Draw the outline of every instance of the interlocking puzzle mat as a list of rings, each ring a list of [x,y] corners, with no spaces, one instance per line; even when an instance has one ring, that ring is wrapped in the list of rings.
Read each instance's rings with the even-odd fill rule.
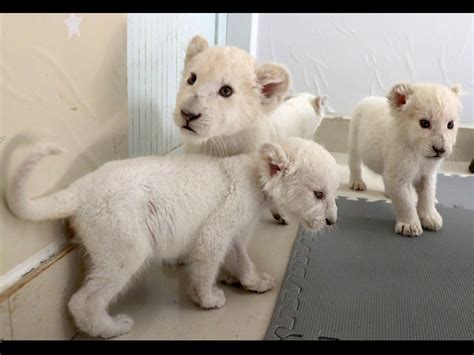
[[[425,231],[420,237],[410,238],[394,233],[395,216],[391,204],[385,201],[369,202],[362,200],[351,200],[341,197],[337,199],[338,211],[338,222],[334,227],[313,235],[300,229],[297,235],[278,300],[265,339],[270,340],[450,340],[473,339],[474,287],[473,252],[473,211],[468,208],[436,206],[444,220],[443,228],[437,232]],[[459,201],[453,201],[459,206]]]
[[[462,207],[466,209],[474,209],[474,176],[449,176],[438,174],[437,183],[437,198],[440,203],[446,206],[453,207]]]

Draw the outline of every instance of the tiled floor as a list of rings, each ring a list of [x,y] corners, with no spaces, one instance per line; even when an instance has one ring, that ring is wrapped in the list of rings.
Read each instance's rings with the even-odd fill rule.
[[[115,339],[262,339],[267,329],[280,288],[297,230],[297,224],[292,220],[288,226],[281,226],[274,223],[268,212],[255,231],[249,247],[249,253],[259,269],[273,275],[277,280],[277,286],[268,293],[260,294],[251,293],[238,288],[222,285],[226,296],[226,305],[221,309],[204,311],[194,305],[186,295],[186,275],[183,267],[174,267],[164,268],[154,265],[148,269],[126,295],[119,299],[116,305],[112,307],[111,314],[126,313],[134,318],[135,324],[132,332]],[[338,195],[353,198],[362,197],[371,200],[385,199],[382,178],[364,169],[363,175],[368,187],[366,192],[354,192],[348,188],[349,171],[346,165],[347,158],[345,154],[333,153],[339,165],[342,179]],[[444,173],[467,174],[467,164],[446,162],[443,167]],[[91,339],[83,334],[78,334],[74,339]]]

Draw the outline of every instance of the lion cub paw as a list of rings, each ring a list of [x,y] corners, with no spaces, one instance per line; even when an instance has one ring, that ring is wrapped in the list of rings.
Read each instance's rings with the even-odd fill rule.
[[[397,222],[395,228],[395,232],[399,234],[407,236],[412,237],[420,236],[423,232],[422,228],[420,224],[412,224],[401,222]]]
[[[350,188],[353,190],[360,191],[365,191],[366,189],[366,184],[362,181],[354,181],[350,184]]]
[[[288,225],[288,218],[285,216],[280,215],[282,214],[276,213],[272,213],[273,218],[280,224],[283,225]]]
[[[206,309],[221,308],[224,306],[226,299],[223,290],[215,286],[214,286],[209,290],[203,290],[197,291],[196,288],[191,288],[189,294],[193,301],[197,303],[200,307]]]
[[[430,213],[426,214],[420,214],[420,220],[423,227],[427,229],[432,231],[436,231],[440,230],[443,224],[443,220],[441,216],[438,211],[435,210]]]
[[[248,290],[256,292],[261,293],[271,290],[275,285],[276,281],[272,276],[265,273],[259,273],[256,278],[249,283],[247,283],[243,286]]]

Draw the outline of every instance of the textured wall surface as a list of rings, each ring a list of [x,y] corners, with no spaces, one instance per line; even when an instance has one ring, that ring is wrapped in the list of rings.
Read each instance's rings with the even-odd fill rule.
[[[328,94],[331,107],[338,113],[349,114],[360,99],[369,95],[385,95],[394,83],[401,80],[431,82],[436,82],[451,85],[459,82],[467,93],[462,99],[464,108],[461,118],[463,122],[474,124],[473,103],[474,80],[473,75],[473,29],[474,15],[470,14],[260,14],[258,36],[258,61],[276,61],[285,64],[292,71],[295,91],[307,91]]]
[[[108,161],[127,157],[127,69],[126,65],[127,15],[123,14],[14,14],[1,14],[0,19],[0,61],[1,69],[0,96],[0,146],[2,178],[0,188],[2,199],[0,203],[1,228],[0,239],[0,276],[11,268],[52,243],[60,243],[64,238],[64,231],[61,223],[45,222],[40,223],[26,222],[15,218],[6,207],[3,198],[6,181],[20,162],[31,149],[33,141],[54,141],[66,149],[65,155],[44,158],[33,173],[28,186],[28,193],[36,197],[52,191],[56,191]],[[24,133],[30,134],[27,139]]]
[[[213,13],[207,14],[202,14],[130,14],[128,18],[128,54],[129,132],[129,151],[131,156],[136,156],[167,153],[181,144],[180,133],[173,121],[172,117],[184,63],[184,59],[188,43],[194,35],[199,34],[205,37],[211,46],[216,41],[217,14]]]

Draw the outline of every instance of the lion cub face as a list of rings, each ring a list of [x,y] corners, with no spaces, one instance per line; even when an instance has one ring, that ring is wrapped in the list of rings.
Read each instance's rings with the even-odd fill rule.
[[[187,49],[183,74],[178,92],[174,114],[174,122],[179,128],[184,140],[197,143],[201,143],[212,137],[232,135],[253,126],[263,113],[272,111],[284,98],[289,88],[289,72],[283,67],[276,64],[267,64],[257,67],[252,57],[244,50],[231,47],[217,47],[209,48],[206,40],[199,36],[195,36],[191,41]]]
[[[296,137],[284,139],[281,146],[271,143],[264,143],[260,149],[260,154],[265,163],[261,165],[260,176],[264,191],[268,193],[277,204],[296,217],[305,229],[317,230],[326,225],[334,224],[337,219],[336,192],[339,185],[339,174],[336,161],[326,149],[312,141]]]
[[[442,159],[450,154],[456,141],[458,127],[459,113],[461,106],[459,98],[461,89],[458,85],[451,88],[443,85],[427,83],[412,84],[408,83],[399,83],[392,88],[388,97],[391,113],[397,121],[398,126],[409,145],[413,149],[421,156],[431,160]]]

